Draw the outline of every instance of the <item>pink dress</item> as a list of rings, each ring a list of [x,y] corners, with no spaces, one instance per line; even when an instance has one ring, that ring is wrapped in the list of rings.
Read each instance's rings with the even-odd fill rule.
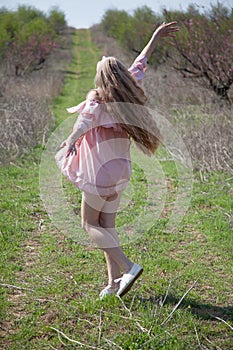
[[[113,117],[105,110],[104,105],[95,100],[85,100],[77,106],[67,109],[71,113],[78,112],[80,114],[74,126],[74,129],[80,128],[85,132],[76,142],[77,155],[73,154],[66,158],[67,147],[62,148],[55,156],[56,161],[63,174],[81,190],[93,194],[103,196],[109,196],[122,191],[127,187],[131,175],[130,142],[127,132],[123,129],[115,122]],[[146,68],[147,60],[146,56],[138,56],[130,68],[129,71],[135,79],[139,86],[144,77]]]

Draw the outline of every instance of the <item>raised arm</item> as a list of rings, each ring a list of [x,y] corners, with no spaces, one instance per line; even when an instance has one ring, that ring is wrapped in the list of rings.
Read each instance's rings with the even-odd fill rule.
[[[179,29],[177,25],[177,22],[172,22],[168,23],[164,23],[159,26],[153,33],[151,38],[145,47],[142,51],[140,56],[143,55],[144,55],[148,58],[150,57],[156,46],[159,39],[159,38],[164,37],[175,37],[175,31],[176,33]]]

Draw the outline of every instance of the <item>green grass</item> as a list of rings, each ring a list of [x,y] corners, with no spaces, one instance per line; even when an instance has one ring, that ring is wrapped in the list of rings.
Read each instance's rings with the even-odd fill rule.
[[[63,233],[59,232],[50,220],[40,199],[39,182],[39,165],[43,148],[37,147],[34,151],[12,165],[0,169],[1,208],[0,251],[1,284],[0,289],[0,345],[3,350],[79,349],[93,347],[100,349],[122,349],[126,350],[147,349],[185,350],[190,349],[231,349],[233,332],[232,283],[232,177],[223,173],[206,174],[201,180],[196,173],[189,210],[175,232],[165,230],[174,198],[176,194],[177,176],[174,164],[168,161],[161,161],[163,172],[169,186],[165,208],[160,218],[136,241],[123,247],[126,253],[131,259],[143,265],[144,273],[132,289],[122,300],[113,297],[108,300],[100,301],[98,297],[99,292],[106,282],[107,276],[104,258],[102,252],[89,246],[79,245]],[[78,31],[74,37],[74,61],[69,70],[63,92],[54,102],[54,110],[57,120],[57,126],[66,117],[65,108],[80,102],[85,96],[86,91],[92,87],[96,62],[101,54],[92,46],[89,30]],[[133,221],[145,204],[148,189],[146,179],[142,170],[135,164],[132,178],[133,198],[127,208],[118,215],[118,226]],[[75,190],[72,185],[64,180],[63,184],[68,201],[75,212],[79,213],[80,193]],[[196,283],[176,310],[172,313],[177,304],[196,280]]]

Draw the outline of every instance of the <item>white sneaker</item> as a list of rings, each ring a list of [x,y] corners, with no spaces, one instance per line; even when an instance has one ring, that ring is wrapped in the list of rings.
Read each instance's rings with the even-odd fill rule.
[[[116,294],[117,294],[117,296],[121,297],[127,293],[129,291],[133,284],[143,272],[143,268],[139,265],[138,264],[134,264],[129,272],[123,275],[121,278],[117,279],[114,281],[115,283],[120,282],[120,285],[118,290]]]
[[[101,291],[99,295],[100,299],[102,299],[108,296],[117,294],[117,292],[119,288],[120,287],[114,287],[111,285],[106,286],[102,291]]]

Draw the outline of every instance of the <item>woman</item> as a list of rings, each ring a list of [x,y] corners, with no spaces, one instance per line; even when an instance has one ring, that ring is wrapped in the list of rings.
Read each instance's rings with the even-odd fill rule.
[[[120,61],[113,57],[104,57],[97,64],[95,81],[96,89],[93,97],[89,97],[79,105],[67,110],[73,113],[78,111],[80,115],[69,137],[61,145],[62,149],[56,157],[58,164],[63,172],[82,192],[82,225],[96,245],[105,252],[108,274],[108,285],[100,292],[100,298],[110,295],[115,294],[121,297],[128,291],[143,271],[142,267],[129,259],[121,249],[117,232],[115,228],[115,220],[122,192],[128,184],[131,174],[130,149],[130,139],[132,138],[143,152],[147,154],[153,154],[158,147],[160,135],[155,122],[144,107],[142,116],[138,109],[146,103],[146,97],[141,87],[142,80],[145,75],[147,60],[153,52],[160,37],[168,36],[173,37],[178,28],[175,22],[162,24],[156,29],[148,43],[128,70]]]

